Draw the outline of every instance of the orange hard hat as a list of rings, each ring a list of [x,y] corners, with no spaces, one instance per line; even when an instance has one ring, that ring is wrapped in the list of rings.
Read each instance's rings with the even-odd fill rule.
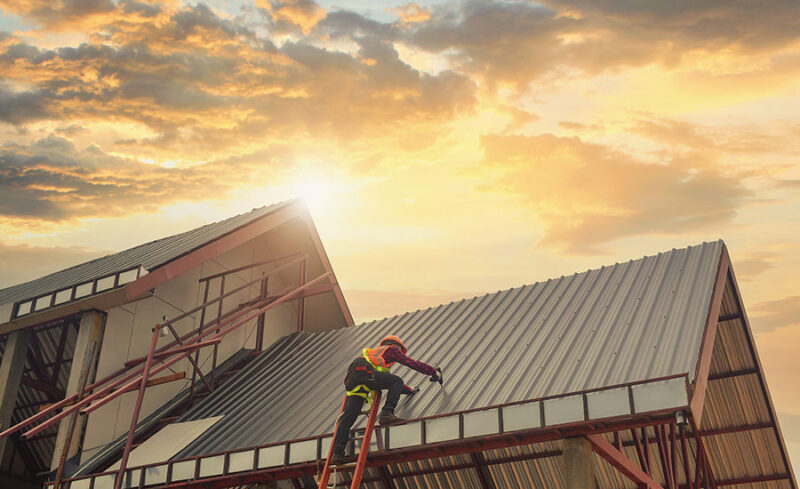
[[[391,335],[388,335],[381,340],[380,343],[381,346],[389,342],[391,342],[395,343],[402,349],[403,353],[406,353],[407,349],[403,342],[399,337]]]

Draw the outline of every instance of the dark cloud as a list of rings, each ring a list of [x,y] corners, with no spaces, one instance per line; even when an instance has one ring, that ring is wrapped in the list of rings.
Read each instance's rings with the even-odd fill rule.
[[[32,218],[55,221],[77,217],[120,215],[153,210],[162,204],[193,199],[200,195],[214,195],[224,198],[231,190],[244,183],[263,178],[268,174],[274,179],[281,178],[282,172],[281,164],[273,164],[275,157],[284,157],[288,154],[280,148],[265,150],[249,158],[243,156],[234,161],[219,160],[191,168],[167,168],[109,155],[96,146],[78,149],[69,140],[51,135],[26,146],[14,144],[0,145],[0,215],[18,218]]]
[[[151,4],[140,2],[133,0],[123,0],[120,4],[123,8],[124,13],[129,14],[138,14],[144,17],[148,17],[148,18],[157,16],[162,10],[160,6],[156,4]]]
[[[570,76],[570,70],[578,69],[589,75],[622,67],[658,63],[671,66],[680,62],[683,55],[692,51],[712,52],[727,49],[737,53],[770,55],[769,50],[787,46],[797,41],[800,28],[800,4],[790,0],[772,0],[767,2],[743,4],[739,2],[702,2],[574,1],[516,2],[471,0],[455,6],[451,4],[434,9],[430,20],[404,27],[401,34],[394,28],[392,35],[428,51],[447,55],[464,72],[484,77],[488,80],[524,84],[548,76]],[[337,19],[340,32],[346,25],[378,33],[379,28],[352,15],[340,14]]]
[[[171,17],[171,22],[168,26],[168,31],[173,35],[175,40],[185,40],[188,36],[202,32],[206,33],[210,32],[217,36],[232,38],[236,37],[240,30],[236,25],[229,21],[221,19],[209,8],[201,3],[178,12]]]
[[[158,137],[138,141],[147,145],[162,144],[162,150],[177,152],[218,150],[248,142],[310,134],[351,140],[360,134],[382,134],[424,121],[446,120],[459,110],[468,110],[473,104],[474,85],[466,76],[449,71],[431,75],[416,71],[401,60],[393,45],[374,36],[359,37],[360,50],[353,54],[327,50],[300,40],[277,47],[268,41],[257,39],[253,32],[217,16],[210,8],[200,5],[158,14],[159,22],[118,22],[111,24],[89,42],[73,47],[46,50],[21,42],[7,42],[0,54],[0,68],[10,80],[37,80],[34,89],[24,94],[4,94],[6,108],[1,119],[17,125],[47,117],[67,122],[74,119],[131,120],[147,125]],[[282,2],[274,8],[307,8],[296,2]],[[31,107],[20,115],[13,107]],[[124,17],[124,8],[115,14]]]
[[[280,33],[300,33],[307,34],[326,16],[326,12],[314,0],[256,0],[256,6],[260,7],[265,16],[268,20],[273,32]]]
[[[796,40],[800,31],[800,4],[792,0],[772,0],[756,2],[714,0],[705,2],[695,2],[688,0],[669,2],[626,0],[544,0],[548,5],[560,11],[576,12],[583,18],[590,19],[603,26],[614,27],[628,25],[630,34],[640,35],[649,30],[656,39],[667,39],[689,47],[711,47],[734,46],[755,50],[785,45]]]
[[[800,296],[791,296],[776,300],[761,302],[755,305],[752,310],[751,315],[751,324],[754,330],[760,332],[765,332],[788,326],[795,326],[800,325]]]
[[[18,125],[37,120],[45,119],[51,117],[52,115],[47,108],[46,97],[40,92],[13,92],[0,84],[0,120],[11,124]]]
[[[4,4],[4,8],[37,22],[47,27],[57,28],[69,23],[78,21],[86,18],[113,12],[117,7],[112,0],[7,0]]]
[[[539,136],[484,136],[482,140],[485,152],[479,173],[485,177],[486,183],[483,188],[513,196],[526,205],[545,226],[541,244],[576,253],[599,252],[603,244],[625,236],[653,234],[673,234],[701,230],[728,222],[750,195],[736,175],[727,174],[720,168],[705,162],[696,167],[684,160],[666,161],[662,164],[647,163],[605,146],[585,142],[577,138],[564,138],[547,134]]]

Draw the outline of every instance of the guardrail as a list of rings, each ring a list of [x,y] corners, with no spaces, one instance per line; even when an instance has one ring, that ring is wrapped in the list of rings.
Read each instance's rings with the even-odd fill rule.
[[[371,450],[392,450],[523,431],[540,430],[544,431],[590,421],[599,421],[688,409],[690,395],[688,374],[680,374],[660,378],[474,409],[411,420],[403,424],[376,428],[376,439]],[[319,461],[327,455],[333,434],[329,434],[268,444],[250,448],[172,460],[127,469],[121,487],[127,489],[145,488],[186,481],[281,468],[292,465]],[[64,489],[114,489],[117,470],[61,481]],[[44,486],[51,489],[52,482]]]

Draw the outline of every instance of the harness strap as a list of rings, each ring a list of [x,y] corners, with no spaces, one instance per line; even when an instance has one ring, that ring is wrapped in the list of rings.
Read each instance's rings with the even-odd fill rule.
[[[365,385],[361,384],[346,392],[346,396],[356,396],[364,398],[369,404],[371,407],[375,394],[375,392]]]

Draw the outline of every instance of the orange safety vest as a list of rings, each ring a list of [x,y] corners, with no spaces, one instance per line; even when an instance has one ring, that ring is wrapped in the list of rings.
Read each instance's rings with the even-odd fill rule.
[[[381,372],[388,372],[390,368],[395,362],[387,362],[382,356],[391,345],[386,345],[375,348],[363,348],[362,355],[365,360],[372,365],[375,370]],[[374,391],[365,385],[361,384],[346,392],[346,396],[356,396],[364,398],[371,405],[375,395]]]
[[[361,351],[363,356],[378,372],[388,372],[391,367],[395,362],[387,362],[383,356],[387,349],[391,347],[391,345],[385,345],[377,348],[365,348]]]

